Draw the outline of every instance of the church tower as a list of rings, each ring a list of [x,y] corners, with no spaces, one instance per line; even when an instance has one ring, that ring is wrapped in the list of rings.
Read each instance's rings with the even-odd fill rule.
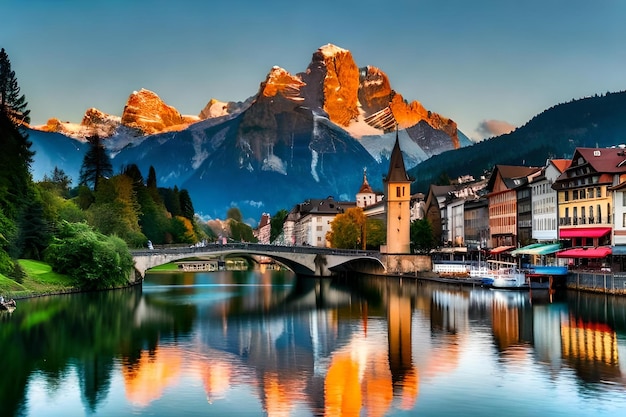
[[[363,176],[363,182],[356,196],[357,201],[356,202],[358,207],[364,208],[377,202],[376,198],[376,194],[368,183],[366,173],[366,169],[364,169]]]
[[[411,196],[410,187],[412,180],[407,174],[399,144],[398,133],[396,129],[396,140],[391,154],[389,170],[387,175],[384,179],[385,186],[387,221],[387,253],[394,254],[410,254],[410,208]]]

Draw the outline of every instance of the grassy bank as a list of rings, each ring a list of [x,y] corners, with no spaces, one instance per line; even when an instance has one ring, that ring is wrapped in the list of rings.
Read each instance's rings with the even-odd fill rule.
[[[38,261],[22,259],[19,262],[26,275],[20,284],[12,279],[0,274],[0,295],[3,295],[7,299],[11,298],[15,299],[50,294],[66,293],[77,290],[72,281],[68,276],[54,272],[49,264]],[[155,272],[178,271],[178,266],[173,263],[158,266],[150,270]]]
[[[26,275],[20,283],[0,274],[0,293],[6,298],[21,298],[39,295],[67,292],[75,289],[72,280],[67,276],[53,272],[50,266],[43,262],[31,260],[18,260]]]

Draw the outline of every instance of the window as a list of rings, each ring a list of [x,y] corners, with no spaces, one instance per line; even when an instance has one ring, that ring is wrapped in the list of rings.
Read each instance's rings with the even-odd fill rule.
[[[573,200],[577,200],[579,197],[579,191],[577,190],[573,190],[572,200],[573,198]]]
[[[602,218],[601,207],[599,203],[596,207],[597,209],[597,222],[595,223],[602,223]]]
[[[601,187],[596,187],[596,198],[601,198],[602,196]]]
[[[396,187],[396,197],[401,197],[401,194],[400,187]]]
[[[564,201],[569,201],[569,191],[565,190],[567,191],[564,191]]]
[[[581,189],[580,192],[580,196],[579,194],[580,199],[582,199],[586,198],[586,193],[585,189]]]

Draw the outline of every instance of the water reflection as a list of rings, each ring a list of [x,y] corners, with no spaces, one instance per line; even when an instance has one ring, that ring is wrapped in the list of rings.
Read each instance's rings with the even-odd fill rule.
[[[140,414],[161,416],[207,414],[365,416],[416,414],[513,415],[544,414],[609,415],[626,408],[625,371],[626,298],[571,293],[557,297],[540,293],[496,291],[388,278],[302,279],[283,271],[225,271],[210,273],[150,274],[142,287],[107,292],[46,297],[20,301],[15,313],[0,315],[0,370],[0,403],[9,415],[65,415],[85,410],[94,415]]]

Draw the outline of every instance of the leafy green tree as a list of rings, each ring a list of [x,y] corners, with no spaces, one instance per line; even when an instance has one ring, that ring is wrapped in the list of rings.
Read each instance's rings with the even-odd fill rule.
[[[228,221],[231,235],[232,239],[236,241],[247,242],[251,242],[255,243],[259,240],[254,237],[253,231],[251,227],[247,224],[243,222],[238,221],[232,218],[231,217]]]
[[[428,219],[424,218],[413,221],[410,226],[410,232],[411,244],[413,251],[420,253],[427,253],[436,246],[432,225]]]
[[[7,53],[3,47],[0,51],[0,112],[5,113],[14,125],[30,124],[30,110],[27,109],[27,103],[24,95],[20,93],[20,88],[18,84],[15,72],[11,70],[11,64]]]
[[[89,223],[93,226],[101,233],[108,235],[117,235],[128,243],[134,246],[142,246],[147,239],[141,232],[139,224],[139,217],[140,207],[137,201],[133,188],[132,179],[124,175],[118,175],[108,179],[102,180],[100,186],[99,190],[95,193],[96,199],[95,203],[91,205],[88,211],[88,215]]]
[[[365,236],[366,246],[367,249],[371,249],[378,250],[386,241],[386,228],[385,224],[382,220],[378,219],[366,219],[366,232]]]
[[[226,218],[228,219],[232,219],[238,222],[242,222],[243,221],[243,217],[241,211],[236,207],[232,207],[228,209]]]
[[[158,191],[155,187],[152,193],[147,185],[144,185],[143,177],[137,165],[131,164],[123,169],[123,175],[127,176],[131,180],[133,188],[139,207],[139,224],[141,231],[146,237],[149,240],[155,244],[171,243],[172,239],[172,225],[166,209],[158,195]],[[151,168],[152,176],[155,169]],[[152,196],[157,195],[156,201]]]
[[[110,159],[103,144],[101,139],[97,134],[87,139],[90,145],[90,146],[85,155],[80,170],[79,185],[86,185],[91,186],[94,191],[97,191],[101,180],[112,175],[113,171]]]
[[[174,241],[180,243],[194,243],[196,240],[195,232],[191,221],[185,217],[181,216],[175,216],[171,221],[171,228]]]
[[[52,267],[54,271],[67,275],[74,279],[77,286],[86,289],[101,289],[112,288],[127,284],[129,275],[134,265],[132,257],[125,242],[119,238],[114,236],[108,237],[95,231],[85,223],[72,223],[64,222],[61,226],[58,235],[45,251],[44,258]]]
[[[361,207],[356,207],[347,209],[344,213],[337,215],[331,223],[331,229],[326,236],[326,240],[330,243],[331,247],[345,249],[360,249],[365,242],[364,235],[363,237],[366,222],[366,218]]]
[[[274,242],[280,235],[283,231],[283,226],[286,219],[289,213],[286,209],[280,209],[277,213],[272,216],[270,220],[270,242]]]

